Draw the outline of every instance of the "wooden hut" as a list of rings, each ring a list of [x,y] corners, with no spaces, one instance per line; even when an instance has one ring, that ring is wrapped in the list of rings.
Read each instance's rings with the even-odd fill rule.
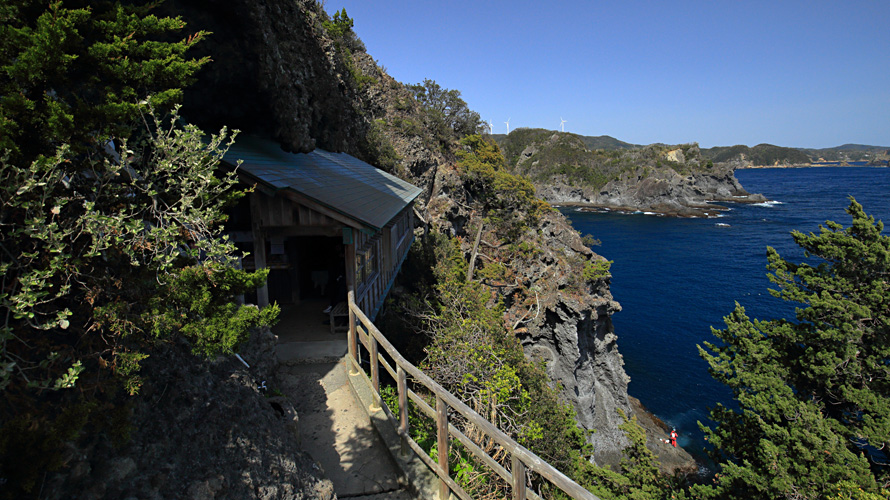
[[[275,141],[241,136],[224,157],[224,165],[236,166],[240,182],[256,188],[232,210],[228,230],[239,248],[250,253],[243,263],[246,269],[270,268],[268,282],[249,300],[263,306],[271,301],[299,303],[303,299],[326,297],[335,302],[345,301],[346,290],[354,291],[356,303],[369,318],[375,318],[413,241],[413,200],[422,192],[419,188],[347,154],[319,150],[297,154],[284,151]]]

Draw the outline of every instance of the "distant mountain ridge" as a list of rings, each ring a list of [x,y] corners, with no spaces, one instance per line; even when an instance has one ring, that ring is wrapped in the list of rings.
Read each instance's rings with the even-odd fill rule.
[[[578,137],[581,141],[588,149],[593,150],[599,149],[604,150],[614,150],[639,148],[644,146],[629,143],[621,141],[613,137],[607,135],[595,136],[584,136],[573,134],[572,135]],[[508,134],[492,134],[491,137],[500,145],[502,145]],[[516,130],[546,130],[544,129],[528,129],[520,128]]]
[[[809,156],[812,162],[827,161],[839,161],[843,162],[864,161],[868,161],[872,163],[886,163],[890,158],[890,147],[865,145],[859,144],[844,144],[844,145],[828,148],[817,149],[797,148]]]
[[[858,144],[850,143],[828,148],[807,148],[779,146],[765,143],[750,147],[746,145],[718,146],[710,148],[701,148],[701,153],[704,158],[715,163],[728,163],[735,168],[754,166],[799,166],[823,162],[857,162],[866,161],[876,165],[886,165],[890,157],[890,147]],[[647,146],[628,143],[607,135],[595,136],[585,136],[571,133],[589,150],[613,151],[643,148]],[[503,148],[507,141],[508,134],[491,134],[492,138]],[[514,132],[526,130],[541,131],[546,129],[532,128],[517,128]]]
[[[804,152],[798,149],[765,144],[759,144],[753,147],[738,145],[727,147],[715,147],[702,150],[702,154],[716,163],[724,163],[728,162],[744,166],[751,165],[764,166],[768,165],[785,166],[807,164],[811,163],[810,157]]]
[[[823,162],[839,162],[843,163],[867,161],[873,164],[886,164],[890,156],[890,148],[885,147],[854,144],[847,144],[831,148],[814,149],[781,147],[769,144],[760,144],[753,147],[738,145],[727,147],[717,147],[702,149],[702,153],[716,163],[723,162],[733,163],[736,167],[755,166],[800,166]]]

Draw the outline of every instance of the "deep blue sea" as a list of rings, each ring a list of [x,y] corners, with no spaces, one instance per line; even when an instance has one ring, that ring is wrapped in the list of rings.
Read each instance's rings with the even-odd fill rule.
[[[753,169],[736,171],[736,176],[748,192],[763,194],[773,202],[753,205],[734,204],[718,218],[677,218],[640,214],[588,213],[562,208],[580,234],[591,234],[603,242],[592,250],[613,261],[611,291],[623,309],[612,317],[626,371],[631,378],[628,392],[669,425],[676,426],[681,435],[679,443],[699,459],[706,444],[696,422],[707,422],[708,409],[717,402],[730,403],[732,393],[709,376],[706,364],[699,356],[695,345],[714,339],[709,327],[723,328],[723,317],[733,311],[735,300],[745,307],[749,317],[761,319],[792,318],[795,306],[774,298],[767,291],[771,285],[766,277],[766,246],[775,247],[781,255],[802,260],[803,254],[790,237],[790,231],[818,232],[818,225],[829,219],[848,226],[851,218],[844,212],[850,195],[863,205],[867,213],[890,225],[890,168],[849,167],[845,168]]]

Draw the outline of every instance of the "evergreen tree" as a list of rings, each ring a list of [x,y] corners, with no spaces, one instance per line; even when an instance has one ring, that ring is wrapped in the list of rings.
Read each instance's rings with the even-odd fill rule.
[[[884,224],[865,214],[861,205],[853,199],[846,212],[853,218],[849,228],[828,220],[818,234],[791,233],[796,243],[805,250],[806,262],[796,264],[780,256],[772,247],[767,250],[769,279],[780,288],[771,292],[774,296],[804,305],[796,310],[796,320],[750,321],[740,305],[725,319],[726,329],[713,332],[723,343],[707,343],[699,351],[710,366],[710,374],[733,390],[738,410],[719,405],[710,414],[718,426],[704,429],[715,449],[715,459],[722,461],[717,494],[740,498],[821,498],[836,492],[837,483],[852,484],[869,493],[890,486],[890,306],[890,238],[882,233]]]
[[[208,34],[200,30],[176,42],[172,35],[186,26],[180,18],[158,17],[150,14],[151,7],[104,1],[69,0],[46,3],[33,0],[1,0],[0,5],[0,90],[0,151],[9,150],[10,160],[20,164],[31,163],[38,155],[51,156],[64,143],[76,154],[85,153],[110,140],[128,137],[132,131],[143,127],[139,107],[149,103],[157,110],[169,110],[181,98],[183,86],[191,82],[195,73],[210,58],[192,59],[185,57],[185,52]]]
[[[62,442],[77,439],[83,428],[101,431],[93,423],[127,421],[123,393],[136,394],[141,384],[140,364],[156,340],[180,339],[201,354],[231,353],[252,326],[271,322],[276,310],[239,307],[230,302],[234,295],[255,287],[266,278],[231,269],[233,245],[220,237],[224,206],[236,196],[234,174],[219,176],[216,168],[232,136],[224,131],[206,141],[194,126],[181,126],[174,108],[183,87],[206,60],[186,58],[185,51],[204,35],[201,31],[176,42],[173,35],[185,26],[180,19],[151,16],[149,7],[109,2],[1,0],[0,5],[0,271],[0,498],[19,498],[36,495],[45,472],[61,466]],[[154,111],[174,111],[169,119],[155,118]]]

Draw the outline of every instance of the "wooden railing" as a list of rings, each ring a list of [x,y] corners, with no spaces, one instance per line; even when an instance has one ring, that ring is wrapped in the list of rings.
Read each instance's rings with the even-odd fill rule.
[[[450,476],[448,463],[450,438],[456,439],[471,453],[512,487],[513,500],[542,499],[539,495],[527,488],[527,471],[532,471],[548,481],[574,499],[598,500],[598,498],[512,439],[490,422],[481,416],[404,358],[355,304],[353,292],[348,295],[349,311],[348,358],[354,366],[355,370],[367,378],[359,360],[358,341],[362,343],[369,353],[370,365],[370,382],[381,407],[397,425],[403,455],[412,450],[439,477],[439,499],[448,499],[450,491],[463,500],[472,500],[471,496]],[[437,461],[433,460],[410,436],[408,418],[408,399],[414,402],[423,413],[435,420],[437,431]],[[471,424],[481,431],[509,454],[511,466],[508,470],[448,421],[449,408],[461,415]],[[398,417],[384,404],[380,395],[380,365],[397,381],[398,406]],[[407,376],[435,396],[435,409],[419,395],[408,387]],[[395,367],[386,360],[380,351],[380,347],[388,354]]]
[[[391,265],[381,264],[377,272],[368,278],[367,282],[361,284],[356,297],[355,302],[361,310],[373,316],[374,313],[379,310],[392,282],[402,263],[407,256],[410,246],[413,241],[413,236],[408,232],[399,242],[392,259],[397,261],[398,265]]]

